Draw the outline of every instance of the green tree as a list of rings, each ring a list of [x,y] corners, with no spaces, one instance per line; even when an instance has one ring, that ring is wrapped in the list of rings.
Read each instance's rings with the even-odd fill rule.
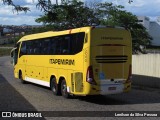
[[[131,31],[132,39],[133,53],[144,52],[142,48],[148,45],[150,45],[152,38],[148,33],[145,27],[142,25],[138,23],[138,18],[134,15],[131,13],[124,10],[122,9],[125,7],[121,6],[115,6],[111,3],[100,3],[98,6],[99,18],[101,22],[102,25],[111,26],[121,26],[125,28],[126,29]],[[106,17],[103,17],[104,16]]]
[[[65,2],[60,5],[52,5],[52,7],[49,12],[44,12],[46,13],[42,16],[39,17],[41,18],[36,19],[36,22],[40,23],[41,21],[44,24],[54,25],[56,30],[71,29],[73,28],[86,26],[97,25],[99,24],[99,21],[97,17],[96,18],[96,13],[91,9],[87,8],[89,7],[84,6],[84,3],[80,1],[74,0],[68,2],[67,3]]]
[[[51,0],[38,0],[38,2],[36,6],[44,12],[44,15],[36,19],[36,22],[42,23],[49,26],[53,26],[49,29],[60,30],[67,29],[71,29],[76,27],[80,27],[94,25],[116,26],[121,26],[131,31],[133,42],[133,52],[137,53],[137,51],[143,52],[141,48],[141,46],[146,46],[150,44],[152,39],[151,37],[146,30],[141,24],[138,24],[138,20],[136,16],[131,13],[124,10],[123,11],[124,6],[116,6],[111,3],[101,3],[97,5],[97,4],[92,7],[88,7],[84,5],[84,3],[77,0],[62,0],[61,4],[58,4],[58,0],[55,0],[57,4],[51,4]],[[30,10],[28,7],[23,7],[18,5],[14,5],[13,0],[2,0],[4,4],[10,5],[13,6],[14,10],[19,11],[24,11],[26,12]],[[48,28],[47,29],[39,30],[38,31],[48,30]],[[134,2],[131,0],[129,0],[129,3]]]
[[[19,12],[20,11],[24,11],[25,12],[30,11],[30,8],[28,7],[17,5],[12,1],[14,0],[1,0],[5,6],[6,5],[13,6],[13,10]],[[51,8],[49,7],[53,4],[51,4],[51,0],[38,0],[38,2],[36,6],[42,10],[44,11],[48,11],[48,13],[50,9],[47,8]],[[61,0],[62,3],[70,1],[68,0]],[[134,1],[132,0],[128,0],[128,3],[132,3]],[[58,4],[58,0],[55,0],[56,4],[57,6]],[[34,0],[33,1],[34,3]]]

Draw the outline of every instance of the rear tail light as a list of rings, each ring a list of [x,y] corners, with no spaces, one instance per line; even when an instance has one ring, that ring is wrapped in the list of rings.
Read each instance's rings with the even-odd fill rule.
[[[93,69],[92,66],[89,66],[87,70],[86,81],[91,84],[96,85],[97,83],[95,81],[93,73]]]
[[[127,83],[131,82],[132,74],[132,65],[130,63],[128,76],[126,83]]]

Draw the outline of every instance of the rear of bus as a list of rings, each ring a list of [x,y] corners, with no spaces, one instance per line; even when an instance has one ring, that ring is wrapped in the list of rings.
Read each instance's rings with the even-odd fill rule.
[[[94,95],[97,94],[107,95],[108,94],[116,94],[124,92],[128,92],[131,88],[131,79],[130,81],[131,75],[131,57],[132,53],[131,38],[130,32],[122,28],[97,28],[92,27],[90,31],[90,34],[88,38],[90,39],[90,57],[90,61],[89,65],[87,69],[86,76],[87,87],[86,94]]]

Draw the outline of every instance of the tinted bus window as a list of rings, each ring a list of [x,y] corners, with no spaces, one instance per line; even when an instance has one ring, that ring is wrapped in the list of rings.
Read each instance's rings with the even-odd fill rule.
[[[21,55],[27,54],[28,55],[73,55],[78,53],[81,52],[83,47],[85,34],[84,32],[80,32],[82,33],[69,34],[67,35],[57,36],[49,38],[33,40],[27,41],[22,43],[21,50]]]
[[[22,42],[20,51],[20,55],[18,56],[22,57],[21,56],[26,54],[27,50],[26,52],[26,42]]]
[[[85,33],[83,32],[81,33],[77,33],[72,35],[71,40],[71,45],[72,51],[71,49],[72,53],[72,54],[76,54],[82,51],[83,46],[84,42]]]
[[[58,36],[51,38],[51,40],[49,41],[51,41],[49,45],[50,51],[49,53],[51,54],[62,55],[71,55],[76,54],[82,51],[83,46],[84,42],[85,33],[83,32],[79,33],[71,34],[68,35]]]

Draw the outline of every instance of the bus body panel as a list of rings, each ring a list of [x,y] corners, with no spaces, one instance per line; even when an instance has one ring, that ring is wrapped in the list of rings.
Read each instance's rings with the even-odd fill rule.
[[[131,39],[130,35],[128,31],[122,29],[108,28],[104,28],[82,27],[84,28],[73,29],[64,31],[56,32],[49,32],[31,35],[26,36],[19,40],[18,44],[19,43],[27,44],[30,41],[35,42],[41,46],[38,41],[47,41],[52,39],[56,39],[59,37],[70,42],[69,37],[72,36],[74,40],[78,42],[78,43],[74,43],[74,48],[78,49],[79,51],[69,54],[28,54],[21,54],[21,50],[23,47],[21,44],[19,51],[19,56],[17,64],[15,65],[15,69],[14,73],[16,78],[19,78],[19,71],[21,70],[24,80],[45,86],[50,87],[50,81],[53,76],[59,85],[63,77],[66,81],[67,86],[67,90],[70,94],[79,95],[86,95],[109,94],[115,94],[129,91],[131,86],[131,82],[126,82],[128,78],[129,71],[129,67],[131,63]],[[94,80],[95,78],[96,85],[91,84],[87,80],[88,70],[91,65],[93,69]],[[81,39],[83,39],[83,44],[82,49],[78,46],[82,43],[79,43]],[[80,32],[81,36],[77,37],[73,36],[79,34]],[[85,33],[84,39],[81,34],[81,33]],[[47,46],[42,46],[41,51],[46,47]],[[52,49],[58,48],[55,45]],[[50,47],[51,43],[48,44]],[[56,42],[59,44],[61,42]]]
[[[130,83],[126,83],[126,82],[128,78],[130,69],[131,61],[131,38],[130,33],[126,30],[125,30],[118,28],[117,29],[113,28],[105,28],[107,29],[101,28],[96,28],[91,30],[91,44],[90,42],[91,48],[91,55],[90,53],[91,66],[93,66],[94,78],[96,82],[98,85],[93,88],[95,91],[99,91],[99,94],[115,94],[123,92],[129,91],[131,87]]]

